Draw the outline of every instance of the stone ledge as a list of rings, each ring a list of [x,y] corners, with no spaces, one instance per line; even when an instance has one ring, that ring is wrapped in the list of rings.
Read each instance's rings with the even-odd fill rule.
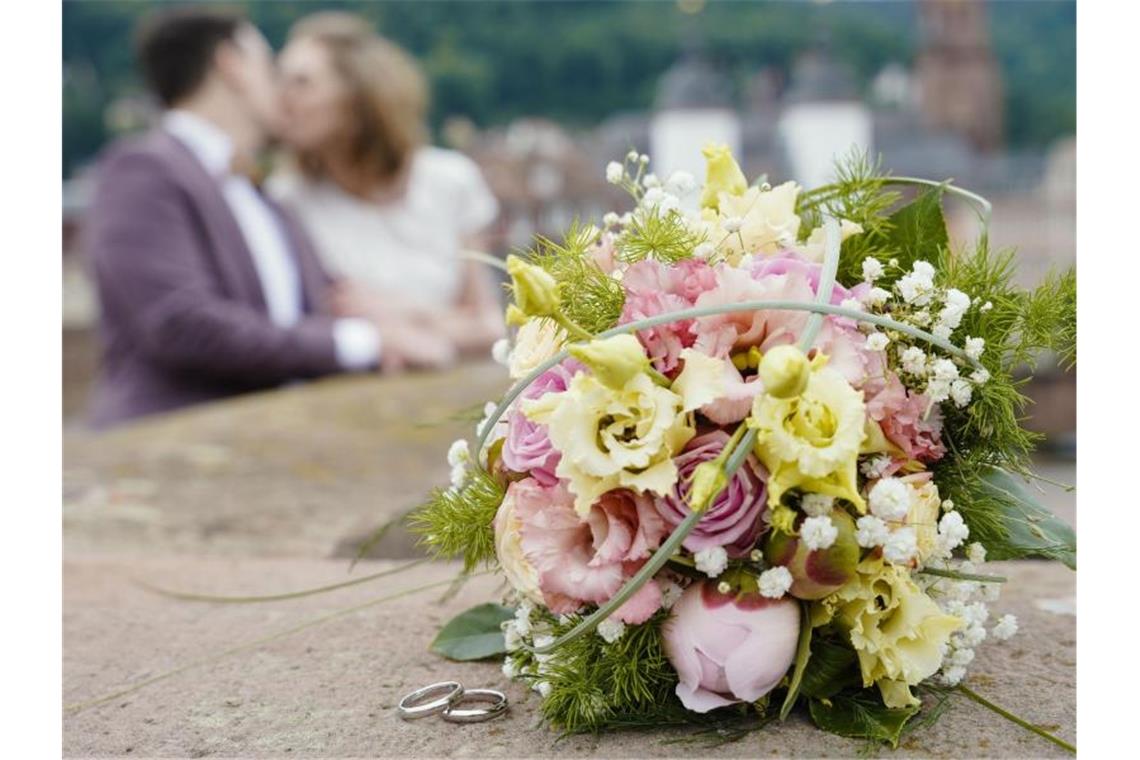
[[[450,663],[426,650],[441,622],[470,605],[497,598],[499,579],[483,576],[468,582],[454,599],[436,604],[442,588],[395,600],[193,669],[108,702],[64,715],[65,756],[431,757],[448,756],[519,757],[523,756],[680,757],[701,753],[699,746],[662,743],[680,732],[638,733],[621,732],[562,740],[538,722],[537,700],[518,684],[507,684],[495,663]],[[71,554],[64,566],[64,704],[75,704],[322,615],[387,594],[452,577],[454,565],[423,565],[397,576],[319,596],[268,604],[222,605],[170,600],[139,588],[131,579],[202,593],[252,594],[271,593],[346,580],[346,561]],[[992,565],[1011,579],[995,611],[1016,613],[1023,631],[1010,641],[981,647],[970,681],[981,694],[1071,741],[1075,739],[1075,616],[1048,611],[1072,605],[1076,576],[1059,564],[1019,562]],[[912,734],[893,757],[1042,757],[1068,754],[964,699],[957,699],[937,725]],[[405,723],[396,718],[393,706],[403,694],[419,686],[447,678],[508,691],[513,707],[505,719],[462,727],[433,720]],[[861,753],[866,745],[818,732],[800,715],[710,752],[718,757],[773,756],[849,757]],[[365,562],[352,575],[365,575],[398,563]]]

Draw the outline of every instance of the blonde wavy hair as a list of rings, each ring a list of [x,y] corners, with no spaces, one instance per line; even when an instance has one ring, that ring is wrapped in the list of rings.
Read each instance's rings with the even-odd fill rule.
[[[368,21],[349,13],[329,11],[313,14],[298,21],[290,30],[290,40],[310,39],[323,46],[329,53],[334,67],[348,87],[350,101],[347,117],[353,121],[344,150],[350,165],[357,167],[363,179],[385,182],[397,177],[405,168],[415,150],[426,141],[426,119],[429,97],[426,79],[413,58],[397,45],[376,33]],[[319,156],[307,150],[298,156],[301,171],[312,177],[324,176],[325,168]]]

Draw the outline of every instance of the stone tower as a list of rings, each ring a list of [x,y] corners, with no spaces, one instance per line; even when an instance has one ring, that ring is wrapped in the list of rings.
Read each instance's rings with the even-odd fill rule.
[[[1002,86],[998,64],[990,46],[988,24],[984,0],[921,0],[919,11],[919,52],[916,63],[917,97],[924,123],[931,129],[951,131],[963,135],[981,150],[993,150],[1002,144]]]

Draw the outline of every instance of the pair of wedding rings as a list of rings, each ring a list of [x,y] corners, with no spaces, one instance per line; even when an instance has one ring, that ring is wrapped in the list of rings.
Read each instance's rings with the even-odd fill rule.
[[[405,720],[415,720],[439,713],[444,721],[456,723],[475,723],[490,720],[505,713],[508,707],[507,696],[501,692],[489,689],[476,689],[466,690],[458,681],[447,681],[433,684],[419,689],[403,697],[398,706],[399,717]],[[460,709],[459,706],[468,702],[483,703],[490,705],[483,708],[468,708]]]

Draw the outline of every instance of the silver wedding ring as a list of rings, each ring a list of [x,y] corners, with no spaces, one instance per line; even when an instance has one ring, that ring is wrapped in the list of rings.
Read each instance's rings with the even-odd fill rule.
[[[437,683],[418,689],[407,695],[401,700],[398,706],[399,716],[404,720],[415,720],[446,711],[465,696],[465,690],[459,682],[453,681],[446,681]]]
[[[506,695],[499,691],[488,689],[472,689],[464,692],[459,699],[445,708],[441,717],[446,721],[457,723],[476,723],[490,720],[505,713],[508,707],[508,701]],[[459,709],[459,705],[469,702],[487,703],[488,707]]]

